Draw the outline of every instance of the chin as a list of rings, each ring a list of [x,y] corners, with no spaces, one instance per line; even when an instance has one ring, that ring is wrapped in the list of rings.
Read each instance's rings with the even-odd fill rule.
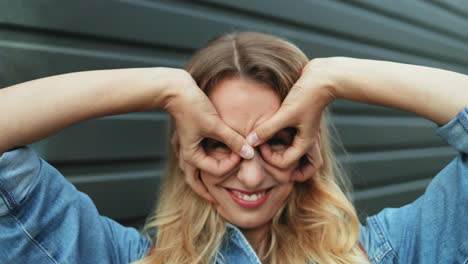
[[[265,218],[264,214],[255,213],[247,214],[239,213],[241,214],[236,214],[235,220],[234,218],[226,218],[230,223],[242,229],[252,229],[257,228],[263,226],[272,220],[270,219],[272,218]]]

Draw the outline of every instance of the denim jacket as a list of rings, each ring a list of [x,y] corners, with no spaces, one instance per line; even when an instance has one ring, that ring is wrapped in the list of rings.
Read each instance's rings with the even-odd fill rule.
[[[22,263],[81,263],[129,263],[137,260],[148,254],[150,242],[135,229],[122,226],[109,218],[100,215],[92,201],[87,195],[79,191],[54,168],[35,154],[30,148],[24,147],[3,154],[0,159],[0,264]],[[468,263],[468,106],[448,123],[438,128],[437,133],[459,152],[458,156],[436,175],[422,196],[412,203],[400,208],[387,208],[374,216],[368,217],[365,225],[361,226],[359,238],[372,263],[445,263]],[[251,264],[260,262],[256,254],[238,228],[228,224],[223,243],[215,262]]]

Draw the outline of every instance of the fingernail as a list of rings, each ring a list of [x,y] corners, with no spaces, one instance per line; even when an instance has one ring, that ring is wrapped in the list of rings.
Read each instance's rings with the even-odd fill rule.
[[[246,139],[247,143],[252,146],[256,146],[255,145],[258,141],[259,140],[257,135],[256,132],[253,132],[249,134]]]
[[[248,145],[243,145],[243,146],[240,151],[240,155],[245,159],[249,159],[253,158],[254,154],[254,151],[252,147]]]

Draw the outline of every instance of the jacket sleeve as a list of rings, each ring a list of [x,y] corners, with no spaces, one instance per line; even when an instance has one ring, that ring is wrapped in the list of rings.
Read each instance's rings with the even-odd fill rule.
[[[85,194],[79,191],[59,173],[56,169],[36,155],[30,148],[24,147],[3,154],[0,158],[0,263],[129,263],[142,257],[146,252],[149,246],[148,242],[136,229],[124,227],[110,219],[106,217],[100,216],[92,200]]]
[[[360,236],[360,240],[364,245],[372,263],[468,263],[468,108],[464,108],[453,120],[437,129],[437,133],[458,151],[458,155],[442,170],[436,176],[431,182],[422,196],[412,203],[400,208],[387,208],[376,215],[367,218],[367,226],[363,227]]]

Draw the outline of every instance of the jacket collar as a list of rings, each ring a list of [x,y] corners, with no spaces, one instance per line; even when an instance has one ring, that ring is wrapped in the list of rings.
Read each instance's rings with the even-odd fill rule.
[[[254,264],[261,264],[261,262],[254,250],[240,230],[235,226],[230,223],[228,223],[221,247],[219,253],[216,257],[216,262],[214,263],[221,264],[233,263]]]

